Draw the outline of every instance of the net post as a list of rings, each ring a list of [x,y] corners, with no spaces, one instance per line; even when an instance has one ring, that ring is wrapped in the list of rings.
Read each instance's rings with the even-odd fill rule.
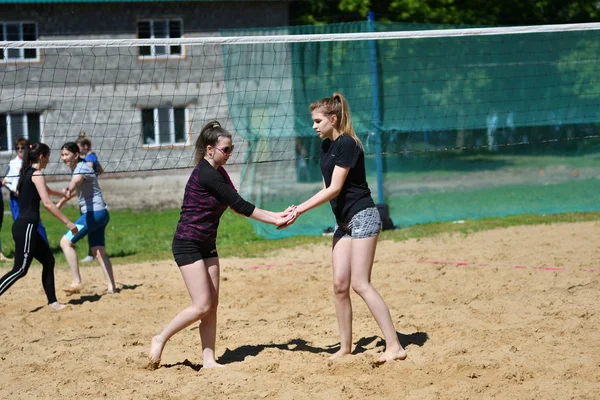
[[[373,107],[373,122],[375,138],[375,145],[376,167],[377,179],[378,201],[379,204],[384,204],[383,179],[382,145],[381,136],[381,132],[380,111],[378,83],[379,82],[377,66],[377,61],[376,40],[369,41],[370,48],[371,64],[372,87]],[[375,25],[374,12],[369,10],[368,15],[368,28],[369,32],[375,32]]]

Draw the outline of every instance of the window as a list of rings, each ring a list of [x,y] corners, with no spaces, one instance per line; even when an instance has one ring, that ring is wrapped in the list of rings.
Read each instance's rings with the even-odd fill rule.
[[[174,38],[182,38],[182,20],[147,20],[138,22],[138,38],[143,39]],[[145,57],[168,57],[173,56],[178,57],[182,55],[182,46],[139,46],[139,55]]]
[[[144,145],[152,146],[180,144],[186,144],[188,135],[187,128],[187,110],[184,106],[180,108],[164,108],[142,109],[142,136]]]
[[[37,26],[35,23],[25,22],[0,22],[0,41],[37,41]],[[38,61],[38,50],[31,48],[9,48],[7,49],[0,49],[0,61]]]
[[[27,139],[31,142],[38,142],[41,140],[42,122],[42,117],[40,113],[31,112],[27,113],[21,112],[23,113],[14,113],[0,114],[0,151],[12,151],[16,140],[22,137]]]

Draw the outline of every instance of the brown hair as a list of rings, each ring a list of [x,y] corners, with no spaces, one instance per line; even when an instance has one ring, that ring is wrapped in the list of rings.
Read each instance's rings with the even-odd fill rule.
[[[89,148],[93,147],[90,139],[86,137],[86,133],[84,131],[80,131],[78,137],[75,142],[78,146],[86,145]]]
[[[334,126],[341,134],[351,136],[362,150],[363,147],[361,141],[357,136],[352,125],[349,106],[344,96],[339,92],[335,92],[332,96],[320,99],[312,103],[309,107],[310,112],[317,110],[327,116],[331,116],[335,115],[337,118],[337,122]]]
[[[23,146],[24,147],[28,147],[29,145],[29,141],[25,138],[21,137],[17,139],[15,143],[15,147]]]
[[[197,139],[195,147],[195,159],[194,161],[196,166],[204,157],[206,152],[206,146],[215,146],[220,136],[221,137],[226,137],[231,139],[232,135],[225,129],[221,125],[217,120],[212,120],[205,124],[200,133]]]

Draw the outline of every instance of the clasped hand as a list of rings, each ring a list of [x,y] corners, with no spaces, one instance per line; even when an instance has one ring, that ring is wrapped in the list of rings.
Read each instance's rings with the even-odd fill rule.
[[[278,230],[283,229],[289,226],[295,222],[298,217],[297,207],[294,205],[290,205],[285,211],[278,213],[277,212],[278,216],[276,224]]]

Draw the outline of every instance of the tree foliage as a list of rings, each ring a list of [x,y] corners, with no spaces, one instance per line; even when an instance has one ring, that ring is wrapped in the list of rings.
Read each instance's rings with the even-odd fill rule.
[[[505,0],[501,1],[479,0],[307,0],[293,2],[291,9],[292,25],[345,22],[362,20],[366,18],[368,11],[374,11],[377,20],[386,21],[442,24],[487,25],[491,26],[552,24],[561,23],[576,23],[596,21],[600,15],[600,6],[598,0]]]

